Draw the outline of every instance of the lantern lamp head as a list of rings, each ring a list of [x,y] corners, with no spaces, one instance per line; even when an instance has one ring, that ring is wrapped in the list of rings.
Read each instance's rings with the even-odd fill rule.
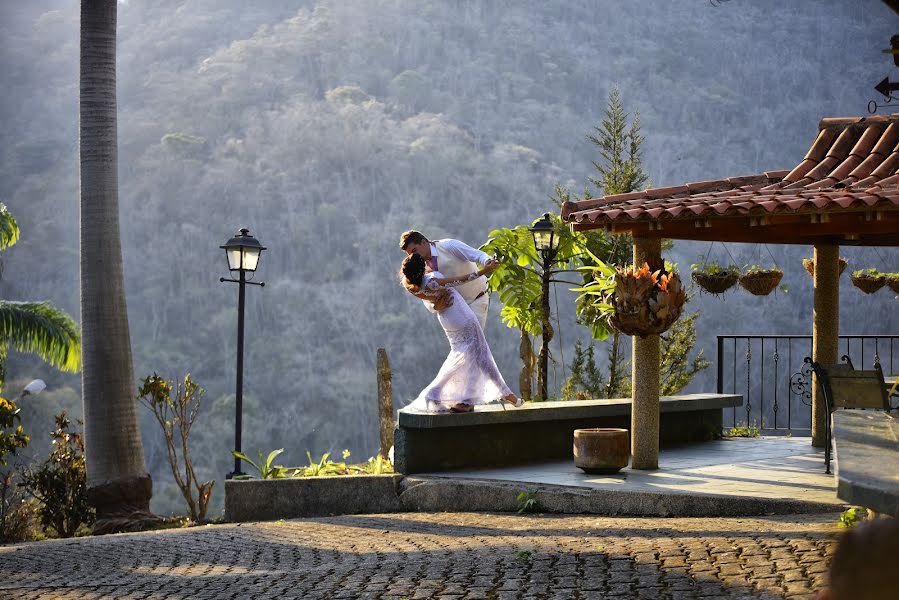
[[[535,221],[530,229],[533,236],[536,250],[541,254],[552,253],[556,251],[558,247],[559,239],[555,232],[549,213],[545,213],[542,219]]]
[[[250,235],[248,229],[242,228],[237,235],[229,239],[225,245],[221,246],[226,252],[229,268],[232,271],[241,271],[252,272],[256,271],[261,253],[265,249],[256,238]]]

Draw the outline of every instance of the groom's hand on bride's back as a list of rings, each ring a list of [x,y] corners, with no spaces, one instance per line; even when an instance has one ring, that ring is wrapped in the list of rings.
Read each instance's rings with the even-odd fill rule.
[[[453,299],[448,290],[444,289],[439,292],[433,303],[433,308],[438,311],[442,311],[452,305]]]

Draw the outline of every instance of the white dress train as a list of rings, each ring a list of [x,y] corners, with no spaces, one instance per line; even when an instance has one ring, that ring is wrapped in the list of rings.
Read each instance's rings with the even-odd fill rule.
[[[445,412],[456,404],[477,405],[492,403],[512,392],[503,379],[495,362],[478,319],[460,294],[452,288],[459,283],[442,286],[435,280],[444,277],[437,271],[425,274],[420,290],[427,295],[433,295],[442,288],[447,287],[453,300],[452,305],[437,313],[439,321],[445,332],[450,345],[450,352],[434,380],[423,389],[419,395],[408,407],[414,410],[424,412]]]

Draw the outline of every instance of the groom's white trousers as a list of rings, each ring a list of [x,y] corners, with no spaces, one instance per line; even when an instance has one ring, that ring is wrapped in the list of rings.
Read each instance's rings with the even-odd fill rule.
[[[479,321],[482,331],[485,329],[489,305],[489,293],[486,293],[468,304],[469,306]]]

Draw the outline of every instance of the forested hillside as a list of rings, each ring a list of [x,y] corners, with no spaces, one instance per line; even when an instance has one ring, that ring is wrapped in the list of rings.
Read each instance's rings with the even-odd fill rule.
[[[405,404],[433,377],[448,348],[437,321],[397,284],[399,232],[415,227],[433,239],[450,235],[480,246],[493,229],[527,222],[555,208],[549,198],[558,182],[580,195],[598,157],[586,137],[601,120],[609,92],[618,84],[627,111],[639,111],[645,136],[644,165],[654,187],[793,167],[806,153],[821,117],[864,115],[875,84],[895,68],[882,52],[899,21],[879,0],[735,0],[715,8],[707,0],[423,1],[404,0],[247,2],[235,0],[130,0],[120,3],[118,53],[120,196],[128,307],[136,378],[155,372],[174,378],[188,372],[207,389],[206,409],[195,428],[194,460],[201,478],[224,479],[232,440],[237,286],[218,282],[227,272],[221,245],[244,225],[267,246],[257,278],[267,286],[248,290],[245,384],[244,450],[286,448],[285,463],[303,463],[306,448],[316,454],[348,448],[361,460],[377,451],[375,349],[386,347],[393,365],[396,403]],[[78,3],[73,0],[33,0],[0,6],[0,119],[0,197],[19,220],[23,239],[3,257],[2,297],[51,301],[78,318],[79,307],[77,114],[78,102]],[[700,344],[713,359],[716,333],[810,333],[811,281],[799,262],[811,248],[734,246],[730,250],[739,264],[778,261],[790,291],[761,299],[738,291],[723,299],[695,297]],[[54,373],[28,357],[10,357],[8,388],[41,375],[50,388],[25,406],[26,428],[37,438],[52,426],[51,414],[63,406],[80,413],[79,376]],[[897,302],[888,292],[863,296],[843,277],[841,329],[847,333],[897,333]],[[142,413],[146,459],[156,481],[155,509],[166,512],[180,508],[156,424]],[[503,327],[494,297],[486,335],[510,384],[517,381],[518,334]],[[573,295],[560,286],[556,360],[569,362],[574,341],[590,334],[574,324]],[[846,248],[851,267],[899,271],[899,252]],[[685,270],[710,248],[707,244],[677,243],[669,256]],[[715,375],[709,370],[692,387],[709,389]],[[552,387],[560,389],[565,373],[557,362]],[[712,258],[730,261],[719,245]]]

